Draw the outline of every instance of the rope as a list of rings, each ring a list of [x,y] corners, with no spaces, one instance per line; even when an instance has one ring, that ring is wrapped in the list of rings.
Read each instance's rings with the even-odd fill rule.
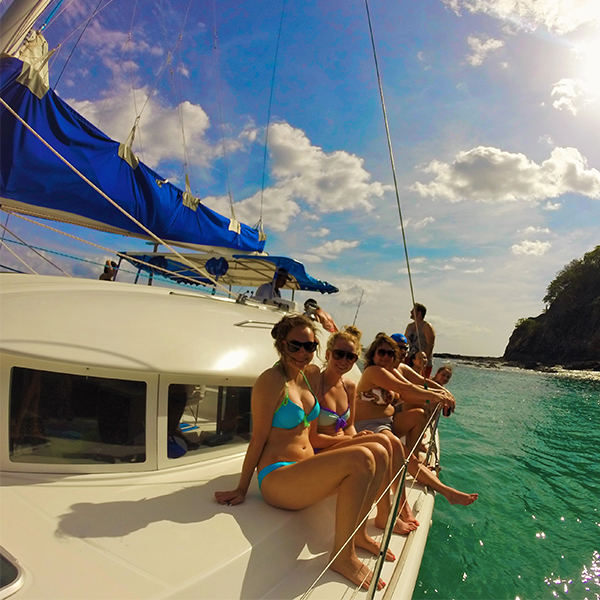
[[[60,234],[75,240],[89,245],[120,257],[150,267],[167,275],[174,275],[179,278],[183,279],[195,284],[199,284],[197,280],[188,276],[174,272],[126,254],[114,250],[68,233],[39,222],[24,216],[24,215],[8,211],[4,206],[4,210],[16,217],[37,225],[55,233]],[[212,281],[211,277],[201,272],[197,269],[193,269],[203,277],[205,277]],[[218,286],[228,291],[229,295],[234,295],[221,285]]]
[[[380,72],[369,6],[369,0],[365,0],[365,4],[372,48],[376,72],[381,103],[391,166],[394,184],[396,200],[402,234],[403,243],[413,309],[415,304],[415,298],[409,259],[407,242],[401,205],[392,144],[384,97]],[[417,336],[419,347],[421,347],[420,337],[417,329]]]
[[[260,205],[260,210],[259,221],[256,228],[261,232],[263,231],[263,209],[266,171],[266,167],[268,147],[268,142],[272,105],[275,78],[282,30],[285,8],[287,0],[283,0],[282,10],[281,14],[274,61],[269,100],[267,122],[265,137],[265,143],[263,161],[263,166],[261,190]]]
[[[49,24],[54,15],[63,3],[63,0],[59,0],[57,4],[46,19],[44,23],[40,28],[40,32],[43,32]]]
[[[15,238],[24,246],[28,248],[41,258],[70,278],[72,275],[64,271],[62,268],[55,264],[46,257],[39,252],[34,247],[29,245],[20,238],[13,232],[4,225],[0,225],[3,230],[3,236],[2,240],[4,243],[4,233],[7,232]]]
[[[1,97],[0,102],[31,132],[56,156],[93,189],[153,239],[159,244],[164,246],[171,252],[177,256],[181,261],[203,277],[208,279],[217,287],[221,288],[230,296],[235,296],[229,289],[219,283],[207,273],[202,273],[192,262],[175,250],[168,244],[141,223],[120,206],[92,182],[75,167],[69,163],[66,159],[47,142],[6,103]]]

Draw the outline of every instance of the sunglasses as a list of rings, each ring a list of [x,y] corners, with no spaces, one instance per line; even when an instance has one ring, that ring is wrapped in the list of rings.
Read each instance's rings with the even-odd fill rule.
[[[406,351],[408,350],[408,346],[404,345],[400,346],[400,345],[398,346],[401,351],[404,350],[402,351]]]
[[[350,362],[355,363],[358,359],[358,355],[355,353],[338,349],[334,349],[332,352],[332,357],[336,360],[341,360],[345,358]]]
[[[381,357],[387,356],[392,358],[395,357],[395,351],[393,350],[386,350],[380,347],[377,351],[377,355]]]
[[[314,353],[318,346],[317,342],[302,342],[294,340],[285,340],[288,348],[289,352],[294,353],[298,352],[302,348],[309,353]]]

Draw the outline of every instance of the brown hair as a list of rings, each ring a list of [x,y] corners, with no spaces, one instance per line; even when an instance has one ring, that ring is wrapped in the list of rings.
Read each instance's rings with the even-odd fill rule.
[[[361,346],[360,341],[362,333],[359,329],[353,326],[343,326],[341,330],[334,333],[328,338],[326,349],[331,352],[334,349],[336,344],[339,339],[343,339],[355,345],[357,353],[360,355]]]
[[[395,361],[400,361],[400,352],[397,344],[392,338],[381,331],[376,337],[367,350],[365,354],[365,368],[374,365],[374,357],[377,350],[383,343],[387,343],[395,351]]]
[[[280,356],[282,352],[282,342],[284,341],[291,330],[297,327],[308,327],[313,333],[315,337],[315,341],[318,343],[319,341],[317,337],[314,322],[307,316],[303,314],[298,315],[286,315],[272,328],[271,335],[275,341],[274,340],[274,345]]]
[[[427,309],[423,304],[419,303],[415,303],[414,307],[415,311],[415,315],[416,317],[416,313],[421,313],[423,320],[426,314],[427,310]]]

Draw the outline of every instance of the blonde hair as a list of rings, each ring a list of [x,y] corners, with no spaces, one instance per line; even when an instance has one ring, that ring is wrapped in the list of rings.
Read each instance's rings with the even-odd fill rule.
[[[336,344],[339,339],[344,339],[356,346],[357,352],[359,355],[361,347],[360,341],[362,333],[359,329],[353,326],[343,326],[341,330],[334,333],[328,338],[326,349],[331,352],[334,349]]]

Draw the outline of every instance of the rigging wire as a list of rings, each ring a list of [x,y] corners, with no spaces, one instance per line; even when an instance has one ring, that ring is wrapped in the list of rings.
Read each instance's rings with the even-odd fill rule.
[[[43,32],[49,24],[55,14],[58,10],[62,4],[64,0],[60,0],[57,4],[46,19],[40,29],[40,32]]]
[[[96,14],[98,13],[103,0],[99,0],[98,4],[96,8],[85,24],[77,40],[71,50],[54,85],[54,89],[56,92],[57,87],[66,68],[69,63],[72,56],[87,28]]]
[[[51,261],[32,246],[28,244],[5,226],[0,224],[3,229],[3,234],[2,241],[4,244],[4,233],[6,232],[13,236],[17,240],[24,246],[28,248],[41,258],[47,262],[68,277],[72,277],[72,275],[64,270],[60,267]]]
[[[211,276],[201,272],[194,264],[164,241],[130,214],[98,187],[66,159],[56,150],[38,133],[0,97],[0,103],[39,140],[58,158],[70,169],[93,189],[118,210],[142,230],[159,244],[164,246],[170,251],[174,253],[180,260],[194,271],[207,278],[216,286],[220,287],[230,296],[235,295],[228,289]]]
[[[153,270],[161,271],[165,276],[174,275],[180,279],[183,279],[198,286],[198,280],[180,273],[174,272],[159,266],[142,260],[122,252],[115,251],[112,249],[79,237],[65,232],[34,220],[16,212],[9,212],[9,214],[41,227],[69,238],[86,244],[103,251],[142,265],[149,267]],[[192,268],[203,277],[213,281],[210,276],[202,272],[196,267]],[[223,285],[213,282],[231,295],[236,295],[230,292]],[[86,260],[84,259],[76,259],[79,260]],[[70,255],[63,255],[68,257]]]
[[[2,240],[1,239],[0,244],[4,247],[17,259],[26,267],[30,270],[36,275],[39,275],[36,271],[10,248],[6,243],[6,241]]]
[[[410,290],[413,309],[415,304],[415,299],[406,236],[399,192],[392,144],[388,119],[387,114],[377,53],[373,29],[369,4],[369,0],[365,0],[365,5],[375,66],[385,129],[394,184],[396,201],[401,228],[405,258],[406,262]],[[416,327],[418,344],[421,347],[420,335]]]
[[[120,71],[121,66],[124,56],[132,41],[134,21],[138,3],[138,0],[135,0],[129,32],[118,63],[117,68],[113,72],[113,77],[112,77],[108,92],[104,100],[100,116],[98,122],[97,126],[99,129],[106,109],[107,104],[111,95],[118,71]]]
[[[280,45],[281,36],[286,4],[287,0],[283,0],[280,22],[276,46],[271,85],[268,108],[267,122],[265,136],[261,190],[260,203],[260,210],[259,221],[255,227],[263,234],[263,210],[266,172],[266,168],[268,148],[268,143],[271,115],[275,79]]]
[[[229,167],[229,160],[225,140],[225,129],[223,116],[221,78],[220,50],[218,42],[218,35],[216,11],[216,0],[213,0],[213,47],[215,59],[216,73],[216,85],[218,109],[220,125],[221,141],[222,150],[227,190],[232,218],[235,220],[234,206],[230,180]]]

